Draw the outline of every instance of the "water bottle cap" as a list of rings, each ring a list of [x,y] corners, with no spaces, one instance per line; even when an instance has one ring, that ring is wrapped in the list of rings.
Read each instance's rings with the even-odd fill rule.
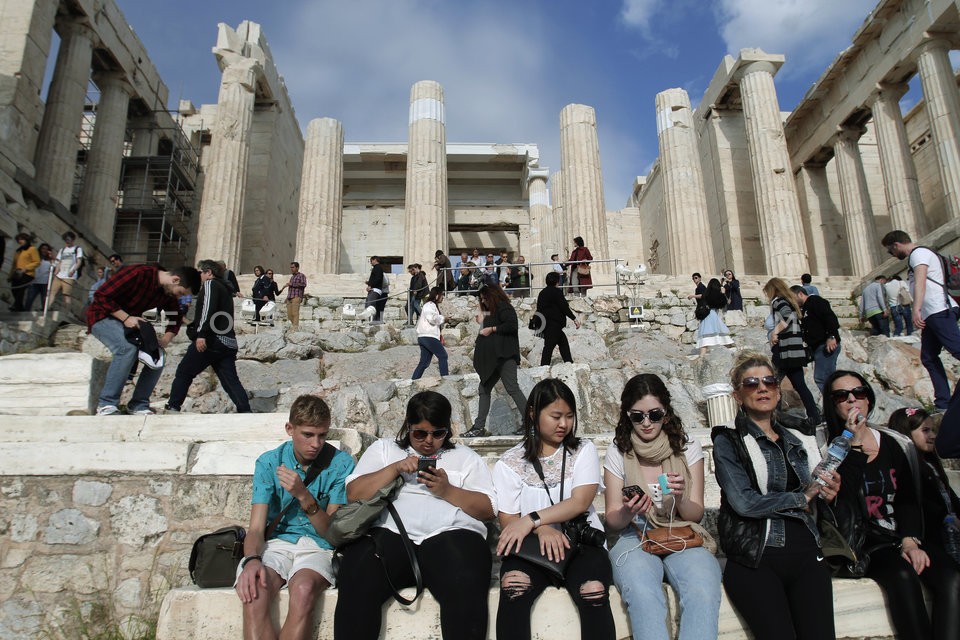
[[[844,438],[849,439],[851,439],[853,435],[854,434],[850,431],[845,429],[842,434]]]

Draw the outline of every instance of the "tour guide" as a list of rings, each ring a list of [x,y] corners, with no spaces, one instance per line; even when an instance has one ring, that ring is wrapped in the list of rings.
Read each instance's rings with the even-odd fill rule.
[[[166,347],[179,331],[183,319],[180,314],[179,297],[190,294],[196,295],[200,287],[200,278],[197,270],[186,265],[169,271],[146,265],[133,265],[124,268],[98,288],[87,311],[87,324],[91,333],[111,351],[113,359],[108,369],[98,402],[97,415],[111,415],[119,412],[118,405],[123,387],[138,356],[138,347],[126,340],[126,329],[137,329],[145,311],[159,308],[167,313],[167,324],[164,335],[159,339],[159,347]],[[162,373],[162,364],[156,368],[146,367],[142,370],[127,408],[130,414],[148,415],[153,413],[149,405],[151,394]]]

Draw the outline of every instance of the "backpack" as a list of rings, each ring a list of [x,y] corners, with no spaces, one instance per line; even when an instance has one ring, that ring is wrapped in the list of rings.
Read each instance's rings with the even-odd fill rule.
[[[383,294],[389,294],[390,284],[389,279],[386,271],[383,271],[382,283],[381,290]]]
[[[940,260],[945,282],[938,282],[927,276],[927,280],[934,283],[942,288],[947,306],[951,307],[949,299],[950,297],[960,306],[960,258],[954,255],[946,256],[927,246],[919,246],[915,248],[924,248],[935,254]],[[908,267],[910,271],[914,270]]]

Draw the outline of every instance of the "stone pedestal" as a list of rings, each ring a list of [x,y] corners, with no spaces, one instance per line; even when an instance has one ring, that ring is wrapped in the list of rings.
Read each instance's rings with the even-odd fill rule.
[[[691,106],[687,92],[682,89],[670,89],[656,95],[656,108],[664,205],[672,273],[678,275],[701,271],[712,274],[717,271],[708,219],[707,205],[702,171],[697,149],[697,136],[693,124]]]
[[[436,249],[447,251],[447,168],[444,99],[442,86],[434,81],[419,81],[412,87],[410,96],[408,149],[405,201],[404,262],[431,265]]]
[[[127,125],[127,116],[132,89],[119,74],[95,74],[94,81],[100,90],[100,98],[96,110],[96,121],[90,150],[88,154],[78,209],[79,215],[99,238],[109,245],[113,244],[123,147]]]
[[[920,46],[917,63],[933,140],[936,148],[944,196],[949,217],[954,219],[960,217],[960,97],[949,57],[950,43],[944,39],[932,39]]]
[[[229,266],[237,265],[247,180],[247,169],[250,150],[250,131],[254,110],[256,79],[261,70],[257,61],[246,58],[240,58],[224,68],[218,100],[217,117],[211,129],[211,138],[198,226],[196,259],[221,259]]]
[[[549,169],[530,169],[528,175],[529,212],[530,226],[529,230],[530,246],[525,250],[527,263],[548,263],[551,253],[545,232],[546,228],[552,224],[547,182],[549,175]],[[544,286],[544,277],[549,271],[551,267],[538,265],[530,268],[534,286]]]
[[[876,134],[887,205],[892,228],[905,231],[913,238],[920,238],[926,231],[926,225],[916,169],[911,156],[909,143],[898,101],[908,88],[904,86],[882,86],[871,98],[870,104]]]
[[[38,182],[45,187],[53,198],[69,208],[71,201],[84,102],[90,77],[94,34],[88,26],[64,19],[57,24],[57,30],[61,38],[60,46],[48,94],[36,150],[35,161]]]
[[[309,276],[339,272],[343,187],[343,154],[344,134],[342,124],[333,118],[319,118],[311,121],[308,125],[300,192],[296,254],[302,271]]]
[[[785,277],[798,276],[809,268],[797,195],[790,164],[773,76],[778,67],[772,62],[760,60],[743,65],[737,73],[742,101],[747,142],[750,158],[761,240],[765,255],[767,273]],[[746,50],[741,53],[741,58],[746,60]]]
[[[863,129],[845,128],[835,137],[833,145],[840,185],[842,207],[853,275],[862,276],[870,272],[879,262],[879,245],[865,175],[857,141],[863,133]]]
[[[608,240],[596,118],[594,109],[588,105],[570,104],[563,108],[560,115],[561,141],[561,162],[563,174],[564,198],[564,208],[569,238],[563,239],[572,252],[574,246],[572,237],[581,236],[596,261],[609,258]],[[592,273],[595,284],[597,275],[611,275],[613,270],[609,263],[593,264]]]

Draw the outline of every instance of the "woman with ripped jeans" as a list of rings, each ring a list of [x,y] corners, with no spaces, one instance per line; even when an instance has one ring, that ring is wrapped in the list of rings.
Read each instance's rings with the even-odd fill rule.
[[[570,388],[560,380],[548,378],[535,385],[526,404],[523,419],[523,441],[506,452],[497,463],[493,472],[501,530],[497,551],[503,558],[500,575],[501,585],[496,626],[498,640],[526,640],[531,637],[530,616],[533,603],[553,581],[546,570],[511,553],[518,550],[527,535],[537,535],[541,553],[549,558],[560,558],[570,551],[570,541],[560,529],[561,524],[585,515],[587,538],[568,565],[562,584],[569,593],[578,609],[582,637],[598,640],[614,640],[615,631],[608,593],[612,578],[611,566],[603,543],[603,528],[593,504],[600,482],[599,458],[593,442],[576,438],[576,400]]]

